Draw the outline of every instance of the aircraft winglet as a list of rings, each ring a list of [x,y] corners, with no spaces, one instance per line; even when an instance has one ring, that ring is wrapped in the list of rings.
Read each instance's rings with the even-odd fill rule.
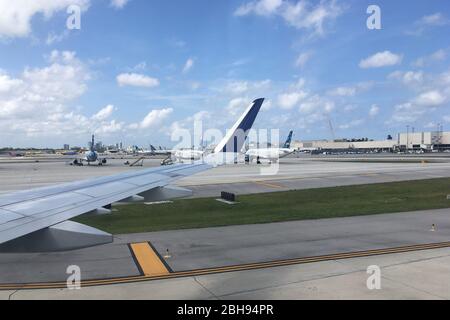
[[[264,98],[260,98],[255,100],[254,100],[234,125],[227,133],[223,139],[219,143],[214,150],[214,153],[218,153],[223,152],[223,153],[230,152],[235,153],[239,152],[242,148],[249,132],[259,112],[264,101]]]

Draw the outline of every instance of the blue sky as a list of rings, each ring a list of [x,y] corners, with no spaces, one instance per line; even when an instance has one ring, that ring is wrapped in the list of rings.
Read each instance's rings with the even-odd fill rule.
[[[405,130],[407,124],[419,130],[435,130],[440,122],[447,128],[450,124],[450,14],[450,2],[443,0],[421,1],[401,1],[223,0],[219,1],[201,0],[190,1],[152,0],[67,0],[15,1],[0,0],[0,146],[47,146],[58,147],[65,143],[85,145],[91,132],[95,132],[99,139],[106,143],[173,145],[171,134],[178,129],[191,129],[195,120],[203,120],[204,128],[225,129],[254,98],[267,97],[265,107],[258,117],[256,128],[279,129],[283,136],[292,128],[296,139],[332,138],[329,121],[333,124],[336,137],[365,137],[381,139]],[[82,9],[80,30],[66,29],[67,7],[74,4]],[[368,30],[366,9],[372,3],[381,8],[381,30]]]

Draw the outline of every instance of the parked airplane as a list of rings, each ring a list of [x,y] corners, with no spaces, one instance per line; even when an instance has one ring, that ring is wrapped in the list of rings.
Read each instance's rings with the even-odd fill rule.
[[[162,149],[160,146],[159,149],[157,149],[152,145],[150,145],[151,151],[153,154],[154,155],[171,155],[172,150]]]
[[[90,150],[85,153],[84,158],[80,159],[76,159],[71,163],[74,165],[83,165],[83,162],[87,162],[88,166],[91,163],[98,162],[96,163],[100,166],[106,164],[107,162],[106,158],[100,159],[97,152],[95,150],[95,137],[93,134],[90,146]]]
[[[75,151],[64,151],[66,152],[62,152],[61,155],[66,156],[71,156],[78,155],[79,152]]]
[[[262,148],[250,149],[245,153],[251,162],[254,159],[266,159],[270,161],[277,161],[281,158],[285,157],[290,154],[294,153],[296,150],[290,147],[293,133],[293,131],[290,131],[287,139],[282,148]]]
[[[153,151],[153,150],[149,149],[151,150],[145,149],[141,149],[136,151],[137,155],[142,156],[151,156],[155,155]]]
[[[186,160],[190,161],[199,160],[204,156],[204,152],[203,150],[189,149],[180,149],[178,150],[174,150],[173,155],[177,160],[177,161],[182,162]]]
[[[102,214],[109,213],[111,204],[119,202],[123,203],[149,201],[159,201],[192,195],[192,191],[176,187],[170,187],[169,184],[181,178],[227,163],[232,163],[236,151],[241,149],[265,99],[261,98],[256,100],[249,106],[220,143],[216,147],[213,152],[199,161],[189,164],[179,164],[123,173],[111,176],[69,183],[61,185],[23,191],[8,194],[0,195],[0,252],[41,252],[73,250],[112,242],[113,236],[97,229],[71,221],[75,217],[86,213],[95,214]]]
[[[25,152],[24,152],[11,151],[6,154],[10,157],[24,157],[26,155]]]
[[[176,160],[179,162],[183,162],[183,160],[190,160],[188,161],[200,160],[203,156],[205,151],[201,150],[191,149],[186,148],[182,149],[175,149],[171,150],[167,149],[162,149],[160,146],[158,150],[152,145],[150,145],[151,151],[153,155],[161,155],[172,156]]]

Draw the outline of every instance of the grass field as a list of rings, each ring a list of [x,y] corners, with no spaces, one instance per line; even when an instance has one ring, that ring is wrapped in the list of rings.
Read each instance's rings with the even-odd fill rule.
[[[239,204],[229,205],[217,201],[213,198],[188,199],[176,200],[172,203],[155,205],[135,204],[114,207],[119,211],[103,216],[80,216],[75,221],[89,225],[114,234],[144,232],[165,230],[245,224],[264,223],[284,221],[365,215],[450,207],[450,200],[446,200],[446,195],[450,193],[450,178],[435,179],[378,184],[325,188],[238,196]]]

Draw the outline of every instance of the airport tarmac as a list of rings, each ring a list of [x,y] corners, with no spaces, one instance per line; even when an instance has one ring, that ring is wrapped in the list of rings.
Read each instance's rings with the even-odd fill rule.
[[[304,157],[298,158],[297,157],[281,159],[279,167],[270,167],[277,170],[272,174],[266,175],[269,165],[242,164],[219,167],[176,181],[176,185],[191,188],[195,197],[212,196],[220,195],[220,191],[228,191],[239,194],[280,191],[287,190],[371,183],[375,183],[443,177],[450,177],[450,162],[416,163],[395,162],[391,163],[365,162],[335,162],[312,160]],[[0,163],[0,180],[8,182],[0,184],[0,193],[33,188],[102,176],[110,175],[132,170],[139,170],[160,165],[160,159],[145,159],[143,167],[133,167],[125,166],[122,159],[111,160],[107,166],[69,166],[63,162],[11,163]]]
[[[363,257],[341,260],[334,260],[264,269],[204,275],[199,276],[92,287],[83,287],[78,290],[58,289],[36,290],[12,290],[0,291],[0,299],[6,300],[35,299],[124,299],[128,300],[145,299],[154,299],[225,300],[229,299],[244,300],[273,299],[374,299],[450,299],[450,248]],[[380,289],[369,290],[366,285],[368,277],[367,266],[379,266],[381,273]]]
[[[152,246],[148,251],[154,251],[167,266],[168,272],[180,272],[271,261],[353,252],[435,243],[448,243],[450,239],[450,209],[440,209],[414,212],[313,220],[296,221],[277,223],[233,226],[211,228],[155,232],[139,234],[115,235],[113,243],[101,246],[68,252],[24,254],[0,254],[0,284],[10,284],[63,281],[67,278],[66,270],[69,265],[76,265],[81,268],[83,279],[121,278],[153,273],[150,266],[149,273],[145,271],[146,260],[159,260],[153,257],[143,257],[143,261],[139,260],[141,255],[130,248],[130,244],[145,243],[149,242]],[[169,249],[170,259],[161,259]],[[436,226],[435,231],[431,230],[432,223]]]

